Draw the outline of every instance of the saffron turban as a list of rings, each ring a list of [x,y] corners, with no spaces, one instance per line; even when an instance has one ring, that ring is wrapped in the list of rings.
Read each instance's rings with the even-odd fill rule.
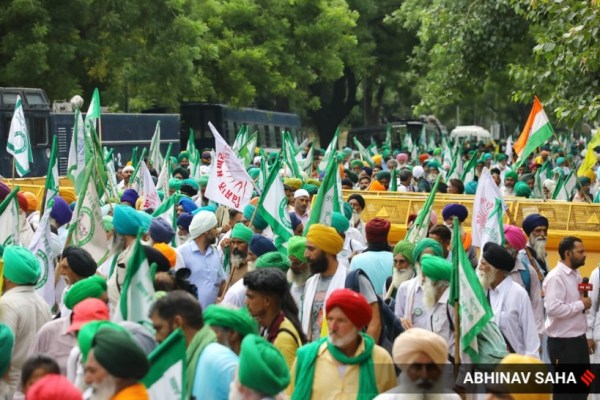
[[[214,305],[214,304],[207,307],[203,314],[203,318],[205,323],[210,326],[221,327],[231,329],[239,333],[242,338],[251,333],[258,334],[258,326],[256,321],[249,313],[246,308],[236,309],[221,305]]]
[[[370,323],[372,316],[372,310],[366,299],[361,294],[349,289],[337,289],[332,292],[326,302],[326,310],[328,312],[337,307],[339,307],[350,321],[359,329],[361,329]]]
[[[26,196],[21,192],[17,192],[17,199],[19,207],[23,212],[27,212],[28,210],[28,202]]]
[[[0,322],[0,376],[4,376],[4,375],[9,368],[11,363],[11,358],[13,350],[14,344],[14,334],[9,326],[5,324]]]
[[[82,394],[77,387],[72,384],[66,377],[58,374],[46,374],[27,389],[26,398],[29,400],[51,400],[55,399],[68,400],[82,400]]]
[[[314,246],[326,253],[336,255],[342,250],[344,241],[340,236],[335,229],[322,224],[312,224],[306,236],[307,240],[311,242]]]
[[[534,229],[538,227],[543,226],[547,228],[549,227],[549,222],[547,218],[539,214],[530,214],[524,219],[522,224],[523,230],[528,238]]]
[[[163,218],[158,217],[153,219],[152,220],[148,232],[153,241],[157,243],[170,243],[175,236],[175,232],[172,226],[169,222]]]
[[[452,264],[448,261],[440,257],[425,254],[421,259],[421,267],[423,275],[435,282],[440,281],[450,281],[452,272]]]
[[[491,242],[487,242],[483,248],[482,257],[491,265],[495,268],[501,270],[508,272],[513,271],[515,264],[515,260],[505,248],[495,243]]]
[[[287,256],[278,251],[272,251],[262,255],[256,260],[255,265],[255,269],[268,268],[277,268],[285,272],[290,268],[290,262]]]
[[[288,256],[293,256],[303,263],[307,262],[305,257],[304,254],[306,247],[306,238],[301,236],[292,236],[288,241]]]
[[[187,197],[183,197],[179,200],[178,205],[179,205],[183,208],[184,212],[189,213],[191,213],[198,208],[197,204],[194,201]]]
[[[5,247],[2,257],[4,264],[3,275],[11,281],[18,285],[33,285],[37,283],[41,273],[41,268],[40,261],[35,257],[31,251],[24,247],[20,246],[9,245]]]
[[[262,255],[273,251],[277,251],[276,247],[271,240],[259,234],[254,234],[252,238],[249,243],[249,249],[252,253],[258,257],[262,256]]]
[[[366,223],[365,229],[366,239],[368,243],[387,243],[388,235],[392,224],[388,221],[380,218],[375,218]]]
[[[430,249],[433,251],[433,255],[440,257],[443,257],[443,250],[441,246],[438,242],[433,239],[429,238],[422,238],[415,246],[413,252],[413,258],[415,262],[419,262],[422,254],[426,249]]]
[[[171,268],[175,266],[176,262],[176,253],[175,249],[174,249],[166,243],[155,243],[154,242],[153,247],[161,253],[168,261]]]
[[[193,240],[208,231],[217,226],[217,220],[215,214],[211,212],[207,211],[199,211],[193,218],[190,224],[189,229],[190,236]]]
[[[245,337],[242,342],[239,360],[238,375],[239,382],[244,386],[263,394],[267,396],[275,396],[284,390],[290,384],[290,373],[286,362],[281,352],[265,339],[255,334],[250,334]]]
[[[444,338],[441,336],[428,330],[416,327],[406,330],[395,339],[392,351],[393,359],[396,364],[404,368],[415,362],[424,352],[435,364],[442,365],[447,363],[448,355],[448,347]]]
[[[468,216],[468,211],[466,207],[460,204],[448,204],[443,208],[442,213],[443,219],[446,220],[454,216],[458,217],[458,218],[461,223],[465,221]]]
[[[252,238],[253,234],[253,231],[242,223],[236,223],[233,228],[231,235],[231,239],[238,239],[243,241],[247,243],[249,243]]]
[[[139,197],[138,193],[133,189],[126,189],[123,193],[120,199],[121,202],[126,202],[133,206],[135,206],[136,203]]]
[[[54,203],[50,213],[50,217],[54,218],[59,224],[63,225],[68,223],[71,219],[72,215],[72,211],[69,207],[67,203],[62,197],[56,196],[54,199]]]
[[[413,251],[415,246],[410,242],[406,240],[398,241],[393,250],[393,255],[395,256],[401,254],[408,263],[412,266],[414,265]]]
[[[373,191],[386,191],[386,189],[380,182],[375,180],[376,181],[372,181],[371,185],[369,186],[368,190]]]
[[[129,333],[122,330],[118,330],[108,327],[101,327],[96,333],[92,342],[92,348],[94,351],[94,355],[99,364],[110,374],[115,377],[128,379],[134,379],[138,380],[144,377],[149,369],[150,365],[145,353],[134,340]]]
[[[516,226],[512,225],[504,225],[504,235],[508,244],[517,251],[519,251],[525,248],[527,242],[527,238],[521,229]]]
[[[93,276],[83,279],[75,283],[66,293],[64,297],[64,304],[67,308],[72,310],[78,303],[88,298],[100,298],[107,290],[107,284],[104,278],[99,275],[93,275]]]
[[[349,228],[350,227],[349,220],[344,216],[338,212],[334,212],[332,213],[332,217],[331,226],[340,234],[342,234],[346,232]]]

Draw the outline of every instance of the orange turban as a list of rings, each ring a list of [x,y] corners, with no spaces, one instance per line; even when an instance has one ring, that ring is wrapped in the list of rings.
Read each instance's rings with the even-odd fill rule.
[[[63,187],[59,188],[59,196],[63,198],[69,205],[75,201],[76,201],[77,197],[74,190],[73,189],[61,188]]]
[[[309,241],[316,247],[326,253],[336,255],[342,250],[344,241],[334,228],[321,224],[314,224],[310,226],[307,236],[306,234],[307,241]]]
[[[30,192],[22,192],[25,197],[27,201],[27,211],[34,211],[37,209],[38,205],[38,200],[36,195]]]
[[[162,254],[166,257],[170,264],[171,268],[175,267],[176,259],[176,252],[172,247],[165,243],[156,243],[152,245],[156,249]]]
[[[375,181],[372,182],[368,189],[368,190],[373,191],[386,191],[385,187],[379,182],[375,180]]]

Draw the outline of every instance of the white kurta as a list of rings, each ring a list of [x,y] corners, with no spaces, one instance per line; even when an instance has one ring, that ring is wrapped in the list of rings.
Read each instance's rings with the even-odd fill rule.
[[[530,266],[524,266],[522,262],[517,258],[516,260],[515,267],[511,272],[509,276],[513,279],[513,281],[521,286],[527,291],[521,276],[521,270],[529,269],[530,279],[530,291],[528,294],[531,302],[535,320],[536,328],[541,336],[544,332],[544,307],[541,292],[541,284],[538,278],[537,272]]]
[[[497,325],[516,353],[539,358],[540,341],[536,326],[532,307],[527,292],[519,285],[513,281],[510,276],[505,279],[494,289],[489,289],[488,294],[490,302],[494,315],[494,321]]]
[[[398,318],[403,319],[403,318],[408,319],[412,322],[413,326],[425,329],[430,329],[430,312],[426,308],[423,302],[423,290],[420,283],[421,278],[418,276],[402,283],[397,291],[396,298],[395,313]]]

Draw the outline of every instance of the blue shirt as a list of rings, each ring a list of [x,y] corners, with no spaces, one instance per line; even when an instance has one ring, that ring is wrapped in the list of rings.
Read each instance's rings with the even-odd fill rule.
[[[350,271],[361,269],[366,273],[374,287],[375,291],[378,295],[383,296],[384,285],[388,277],[392,276],[393,264],[393,256],[391,252],[387,251],[367,251],[353,257],[350,264]]]
[[[226,279],[226,275],[223,269],[221,258],[217,250],[212,245],[207,249],[205,253],[201,252],[194,240],[192,240],[177,248],[177,253],[178,259],[181,259],[183,266],[191,270],[190,282],[198,287],[198,299],[201,304],[203,310],[210,305],[215,303],[218,295],[220,284]]]
[[[228,400],[229,396],[230,384],[233,379],[240,358],[229,348],[217,343],[211,343],[205,347],[200,356],[198,362],[194,379],[192,393],[195,399]]]

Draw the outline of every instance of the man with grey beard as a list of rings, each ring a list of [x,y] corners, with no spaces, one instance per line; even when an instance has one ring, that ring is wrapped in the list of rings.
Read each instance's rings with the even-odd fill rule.
[[[225,265],[230,276],[222,302],[242,307],[244,303],[245,295],[245,288],[243,284],[243,276],[254,269],[254,260],[250,260],[248,252],[249,243],[253,236],[253,231],[242,223],[238,223],[232,228],[230,239],[222,239],[228,243],[227,252],[228,250],[229,265]]]
[[[522,226],[523,230],[528,238],[527,246],[519,252],[518,258],[524,266],[532,266],[541,275],[542,279],[548,274],[548,269],[546,259],[546,248],[549,224],[548,219],[539,214],[529,214],[523,221]]]

